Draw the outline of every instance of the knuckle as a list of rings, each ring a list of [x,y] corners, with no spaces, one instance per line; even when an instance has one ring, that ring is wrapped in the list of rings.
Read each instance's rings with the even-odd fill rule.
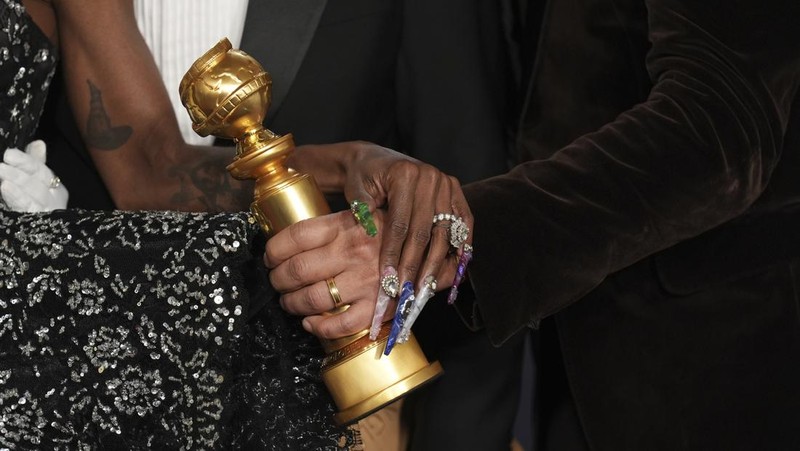
[[[394,266],[399,259],[400,255],[398,251],[393,249],[389,250],[390,249],[384,249],[384,256],[382,260],[382,268],[388,266]]]
[[[303,281],[306,274],[308,270],[308,266],[305,261],[301,258],[292,258],[287,263],[287,275],[290,279],[294,281],[299,282]]]
[[[433,228],[431,232],[432,234],[432,239],[441,240],[447,240],[449,231],[444,227],[437,226]]]
[[[404,239],[408,233],[409,227],[408,222],[395,219],[391,221],[389,229],[390,237],[396,239]]]
[[[318,336],[322,338],[330,339],[335,338],[333,328],[330,321],[323,321],[316,325],[316,331]]]
[[[306,221],[301,221],[294,224],[288,228],[289,232],[289,236],[293,243],[301,243],[304,241],[307,234],[308,226]]]
[[[417,163],[405,159],[403,160],[399,160],[393,164],[394,168],[393,167],[394,172],[398,175],[403,179],[416,179],[419,173],[419,167]]]
[[[326,298],[325,300],[324,295],[317,290],[312,289],[308,289],[304,297],[303,302],[308,312],[319,313],[327,309],[324,308]]]
[[[423,248],[427,246],[430,241],[431,235],[431,231],[428,227],[424,229],[419,229],[414,231],[412,235],[412,242],[415,246]]]
[[[441,171],[440,171],[433,166],[428,164],[423,164],[420,169],[421,174],[420,177],[423,181],[428,182],[432,184],[436,184],[439,180],[442,175]]]
[[[416,165],[410,161],[406,159],[401,159],[396,161],[391,165],[397,172],[404,173],[412,172],[416,171]]]

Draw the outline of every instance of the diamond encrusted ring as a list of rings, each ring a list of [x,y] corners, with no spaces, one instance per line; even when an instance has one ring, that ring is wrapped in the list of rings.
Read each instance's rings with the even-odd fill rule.
[[[397,296],[400,284],[397,274],[387,274],[381,278],[380,283],[383,290],[389,297],[393,298]]]
[[[434,214],[433,221],[434,226],[439,222],[450,221],[449,230],[449,239],[451,246],[457,249],[463,245],[469,236],[470,230],[469,228],[462,218],[453,214],[445,213]]]

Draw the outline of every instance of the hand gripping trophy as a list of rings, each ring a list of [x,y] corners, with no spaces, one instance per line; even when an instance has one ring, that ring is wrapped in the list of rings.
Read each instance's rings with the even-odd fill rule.
[[[262,126],[270,101],[271,77],[253,58],[240,50],[233,50],[228,39],[222,39],[194,63],[184,76],[179,87],[181,99],[193,122],[193,128],[201,137],[210,135],[235,140],[238,154],[226,168],[236,179],[256,179],[251,211],[268,237],[297,221],[330,213],[329,208],[313,177],[286,167],[285,162],[294,149],[292,134],[279,136]],[[438,362],[429,363],[413,336],[403,345],[398,347],[388,356],[382,355],[392,323],[388,320],[383,325],[376,341],[369,340],[368,330],[336,340],[322,340],[322,346],[326,354],[321,367],[322,377],[338,408],[333,420],[340,424],[352,423],[399,398],[441,374],[442,368]]]

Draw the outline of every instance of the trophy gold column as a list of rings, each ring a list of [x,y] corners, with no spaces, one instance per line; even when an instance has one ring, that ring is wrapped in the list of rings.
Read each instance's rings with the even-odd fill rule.
[[[249,208],[268,237],[297,221],[330,213],[329,206],[312,176],[295,171],[284,164],[295,148],[291,133],[280,137],[262,126],[270,101],[271,78],[254,58],[239,50],[234,50],[227,39],[223,39],[196,61],[183,77],[179,87],[181,99],[193,122],[193,128],[201,137],[210,135],[235,140],[237,155],[226,168],[236,179],[255,179],[254,201]],[[333,420],[340,424],[352,423],[404,395],[441,374],[442,368],[438,362],[428,363],[413,335],[405,344],[396,347],[388,357],[383,352],[391,326],[389,321],[384,324],[376,341],[369,340],[367,330],[336,340],[321,340],[325,355],[321,368],[322,377],[338,408]]]

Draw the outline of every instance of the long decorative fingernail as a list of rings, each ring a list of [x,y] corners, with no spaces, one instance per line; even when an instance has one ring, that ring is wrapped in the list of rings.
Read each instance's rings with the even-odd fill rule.
[[[437,285],[436,279],[431,274],[425,278],[422,286],[418,291],[415,301],[408,316],[405,320],[398,338],[398,343],[404,343],[410,338],[411,328],[428,301],[428,300],[434,296]]]
[[[405,319],[409,313],[409,309],[414,300],[414,291],[412,283],[407,281],[403,283],[391,330],[388,338],[384,354],[388,356],[396,343],[398,335],[403,325]]]
[[[374,237],[377,233],[377,228],[375,224],[371,213],[368,204],[357,200],[354,200],[350,205],[352,213],[357,221],[364,229],[369,236]]]
[[[468,244],[464,244],[457,268],[457,272],[450,291],[448,295],[448,304],[453,304],[457,298],[458,292],[458,287],[463,280],[467,267],[473,256],[473,250],[472,246]]]
[[[381,286],[378,291],[378,295],[369,335],[372,341],[376,340],[380,330],[384,315],[387,309],[390,300],[398,295],[399,281],[396,269],[391,266],[384,268],[381,280]]]

